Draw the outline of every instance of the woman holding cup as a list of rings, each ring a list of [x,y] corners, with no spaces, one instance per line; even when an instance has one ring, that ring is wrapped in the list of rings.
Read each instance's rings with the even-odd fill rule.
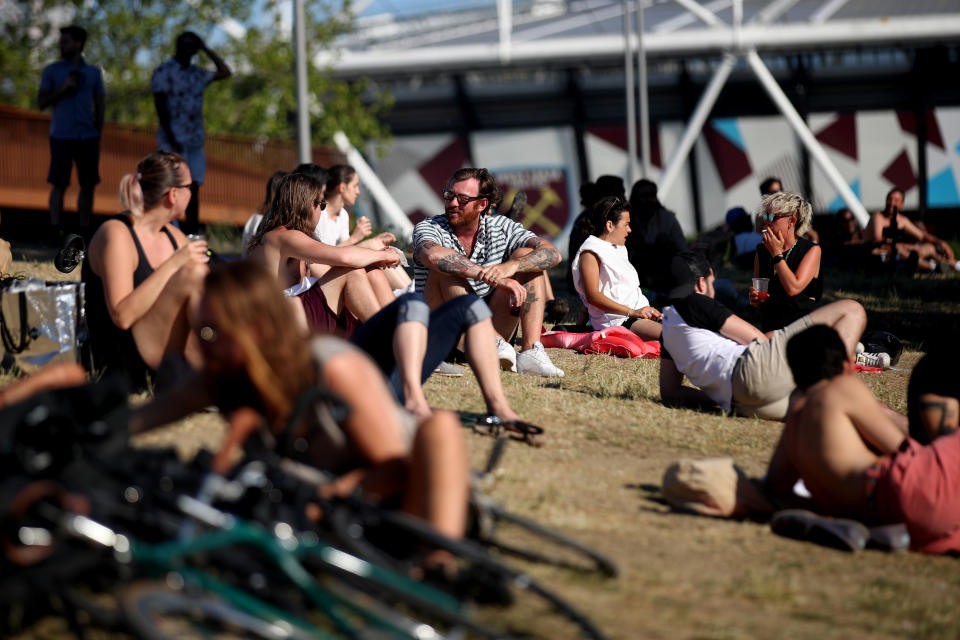
[[[138,164],[136,173],[127,174],[121,179],[119,198],[126,211],[103,223],[92,238],[82,270],[82,279],[85,283],[87,320],[94,368],[125,373],[136,387],[143,387],[165,357],[172,355],[196,367],[202,363],[202,353],[188,323],[189,314],[198,302],[209,259],[206,240],[190,241],[172,222],[183,217],[191,196],[189,167],[180,155],[165,151],[154,151]]]
[[[349,232],[349,214],[346,208],[355,204],[360,192],[359,176],[352,166],[343,164],[333,166],[328,170],[324,197],[328,204],[314,232],[315,239],[329,245],[356,245],[376,250],[380,250],[396,242],[396,238],[391,232],[383,232],[369,238],[372,232],[371,223],[366,216],[357,216],[353,232]],[[408,273],[399,267],[381,270],[395,294],[406,292],[412,283]]]
[[[767,195],[761,203],[757,217],[763,240],[756,250],[754,265],[754,280],[749,292],[750,304],[760,309],[762,331],[769,332],[782,328],[816,308],[822,295],[823,287],[821,272],[821,249],[819,245],[802,236],[811,224],[812,206],[795,192],[779,192]]]

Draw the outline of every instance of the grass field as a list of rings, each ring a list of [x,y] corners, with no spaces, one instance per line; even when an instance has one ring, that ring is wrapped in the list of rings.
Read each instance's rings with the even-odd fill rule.
[[[776,423],[666,407],[659,402],[657,360],[626,360],[554,350],[549,354],[567,373],[563,380],[501,374],[509,399],[522,417],[547,429],[540,448],[511,442],[501,463],[491,493],[508,507],[573,536],[614,558],[622,569],[620,578],[608,580],[535,565],[524,566],[536,577],[555,588],[584,611],[612,638],[957,638],[960,634],[960,567],[956,559],[869,551],[847,554],[774,536],[766,524],[705,518],[671,512],[660,499],[660,477],[668,464],[683,457],[731,456],[751,475],[762,475],[782,426]],[[909,370],[927,349],[956,328],[960,310],[960,277],[940,275],[917,278],[868,279],[852,274],[829,275],[827,298],[849,297],[861,301],[868,310],[871,328],[891,330],[908,343],[899,367]],[[223,431],[217,417],[209,414],[184,421],[148,438],[152,442],[176,442],[187,456],[199,446],[216,446]],[[425,386],[433,406],[480,411],[483,407],[473,376],[456,379],[435,377]],[[909,371],[860,375],[880,399],[903,413]],[[570,637],[570,632],[541,611],[521,606],[502,613],[540,638]],[[480,467],[493,443],[491,438],[465,431],[473,464]],[[49,278],[45,265],[20,263],[17,268]],[[737,286],[745,286],[747,274],[735,274]]]

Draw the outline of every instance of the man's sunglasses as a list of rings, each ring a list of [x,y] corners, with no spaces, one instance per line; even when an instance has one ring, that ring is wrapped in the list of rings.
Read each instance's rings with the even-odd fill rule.
[[[456,198],[460,206],[465,206],[471,202],[484,198],[485,196],[480,195],[476,196],[471,196],[464,194],[460,194],[456,193],[451,190],[444,190],[441,194],[442,199],[446,202],[449,202]]]

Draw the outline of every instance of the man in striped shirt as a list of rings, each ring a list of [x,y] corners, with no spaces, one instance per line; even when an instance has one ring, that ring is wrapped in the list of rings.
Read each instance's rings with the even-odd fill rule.
[[[494,179],[486,169],[466,168],[454,173],[442,195],[445,205],[445,214],[423,220],[413,229],[415,289],[423,293],[432,309],[456,296],[473,293],[484,299],[491,308],[494,326],[497,332],[497,350],[502,368],[527,374],[562,377],[565,373],[551,362],[540,341],[545,301],[545,270],[559,263],[561,254],[550,242],[537,236],[506,216],[490,215],[490,207],[499,205],[502,194]],[[522,329],[522,349],[518,355],[509,342],[519,325]]]

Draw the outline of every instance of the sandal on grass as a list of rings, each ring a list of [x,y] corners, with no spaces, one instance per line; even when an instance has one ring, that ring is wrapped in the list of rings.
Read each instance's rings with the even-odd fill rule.
[[[495,437],[506,435],[513,439],[522,441],[533,446],[539,446],[543,444],[536,438],[544,433],[543,428],[520,420],[503,420],[494,414],[482,414],[464,411],[457,411],[464,426],[472,428],[474,432]]]
[[[810,511],[801,509],[786,509],[775,513],[770,524],[772,531],[779,535],[795,539],[809,541],[819,545],[844,551],[853,552],[864,549],[870,537],[870,531],[862,524],[854,520],[822,516]]]

